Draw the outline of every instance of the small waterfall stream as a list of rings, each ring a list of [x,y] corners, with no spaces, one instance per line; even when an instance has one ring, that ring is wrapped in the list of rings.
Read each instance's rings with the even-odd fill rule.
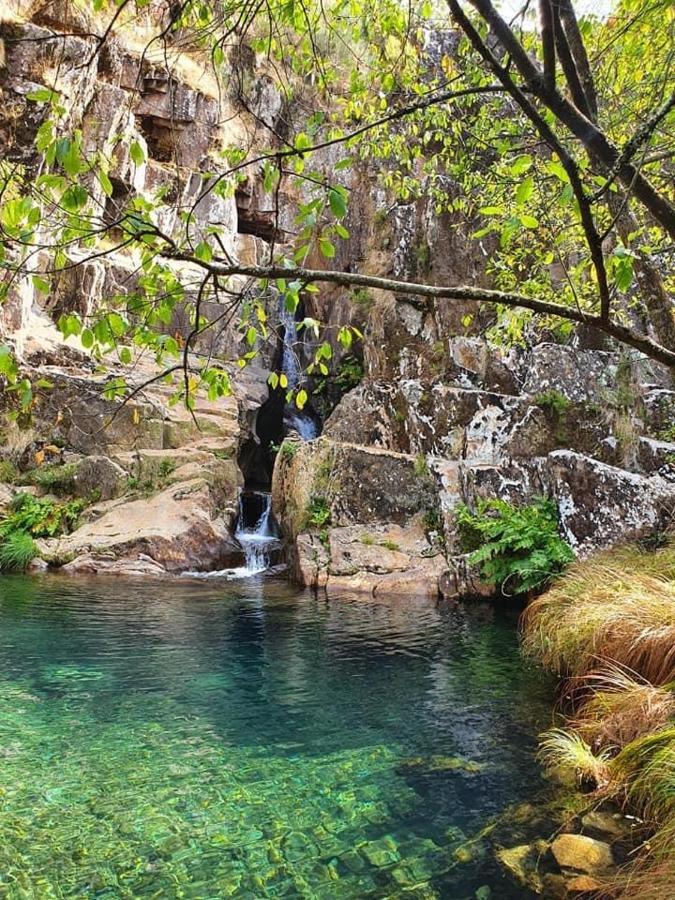
[[[279,315],[284,334],[281,361],[281,369],[288,379],[288,389],[294,389],[299,386],[301,379],[301,367],[295,348],[297,341],[297,326],[294,313],[287,310],[284,298],[282,296],[279,307]],[[317,437],[319,433],[319,426],[316,418],[304,410],[299,410],[293,402],[286,404],[284,412],[284,428],[286,432],[293,430],[297,432],[302,440],[311,440]]]
[[[245,565],[239,570],[232,570],[241,576],[255,575],[269,568],[271,552],[279,547],[279,538],[271,512],[271,496],[269,492],[255,491],[244,492],[240,493],[237,526],[234,536],[241,546],[244,553]]]

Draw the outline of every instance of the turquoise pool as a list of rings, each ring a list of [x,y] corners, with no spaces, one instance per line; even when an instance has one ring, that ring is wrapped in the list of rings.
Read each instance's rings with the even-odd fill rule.
[[[529,799],[542,787],[533,756],[537,732],[550,720],[551,685],[519,658],[514,615],[485,604],[454,607],[421,601],[326,600],[297,592],[281,581],[140,581],[5,577],[0,580],[0,898],[49,898],[392,897],[508,900],[527,896],[502,876],[480,831],[511,803]]]

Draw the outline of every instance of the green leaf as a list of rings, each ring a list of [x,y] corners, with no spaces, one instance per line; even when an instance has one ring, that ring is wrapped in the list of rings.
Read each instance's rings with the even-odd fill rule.
[[[104,193],[107,197],[111,197],[113,193],[113,186],[107,174],[103,171],[99,170],[97,174],[98,180]]]
[[[146,160],[145,152],[138,141],[133,141],[130,146],[130,157],[136,166],[140,166],[144,164]]]
[[[4,376],[10,383],[14,383],[15,380],[18,373],[18,367],[14,356],[10,347],[6,345],[0,345],[0,375]]]
[[[343,192],[345,190],[331,189],[329,193],[329,202],[331,210],[337,219],[343,218],[347,212],[347,207],[346,198]]]
[[[532,216],[528,215],[521,215],[520,220],[525,228],[534,229],[539,226],[538,220]]]
[[[26,99],[33,102],[43,103],[50,102],[55,94],[53,90],[46,88],[40,88],[27,94],[26,95]]]
[[[32,282],[36,289],[42,293],[49,293],[51,289],[50,283],[45,279],[37,275],[32,275]]]
[[[213,254],[211,248],[208,243],[204,242],[200,242],[195,249],[195,256],[196,258],[206,262],[210,262],[213,258]]]
[[[516,201],[520,206],[529,200],[534,190],[534,180],[532,176],[530,176],[521,182],[516,192]]]
[[[308,399],[308,394],[304,389],[300,389],[297,394],[295,399],[295,403],[298,409],[302,410],[306,404]]]
[[[335,246],[328,238],[322,237],[319,241],[319,248],[322,255],[327,258],[334,258],[336,254],[336,250]]]
[[[510,167],[510,172],[515,176],[520,176],[530,169],[532,165],[532,157],[528,155],[522,155],[513,162]]]
[[[88,328],[84,328],[81,333],[80,338],[82,344],[85,349],[89,349],[93,346],[95,341],[94,334],[92,330]]]

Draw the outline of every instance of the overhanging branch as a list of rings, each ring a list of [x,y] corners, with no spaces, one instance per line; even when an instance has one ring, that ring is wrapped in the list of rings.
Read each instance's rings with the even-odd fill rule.
[[[289,268],[279,265],[264,266],[232,264],[199,260],[190,255],[176,251],[168,251],[162,255],[170,259],[187,261],[200,266],[216,276],[227,277],[239,275],[260,280],[274,281],[281,279],[303,283],[328,283],[349,288],[369,288],[401,295],[427,298],[431,300],[444,299],[486,303],[524,309],[592,326],[671,368],[675,367],[675,352],[660,345],[647,336],[630,328],[575,308],[540,300],[516,293],[466,286],[439,286],[402,281],[390,278],[350,272],[301,268]]]

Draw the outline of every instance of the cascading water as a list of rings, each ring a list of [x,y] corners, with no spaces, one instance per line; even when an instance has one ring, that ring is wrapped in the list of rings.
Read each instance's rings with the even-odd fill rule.
[[[281,369],[288,379],[288,389],[294,389],[299,385],[301,377],[301,368],[295,349],[295,345],[297,341],[297,327],[294,313],[287,309],[284,297],[281,297],[279,309],[280,321],[284,331],[284,335],[281,362]],[[303,440],[311,440],[317,437],[319,432],[318,423],[314,417],[304,410],[299,410],[294,404],[290,403],[285,406],[284,417],[285,431],[295,430]]]
[[[241,576],[254,575],[269,568],[271,553],[279,546],[279,538],[271,512],[271,496],[268,492],[250,491],[240,493],[239,504],[239,512],[235,537],[244,551],[245,565],[239,570],[232,570],[233,574]]]

